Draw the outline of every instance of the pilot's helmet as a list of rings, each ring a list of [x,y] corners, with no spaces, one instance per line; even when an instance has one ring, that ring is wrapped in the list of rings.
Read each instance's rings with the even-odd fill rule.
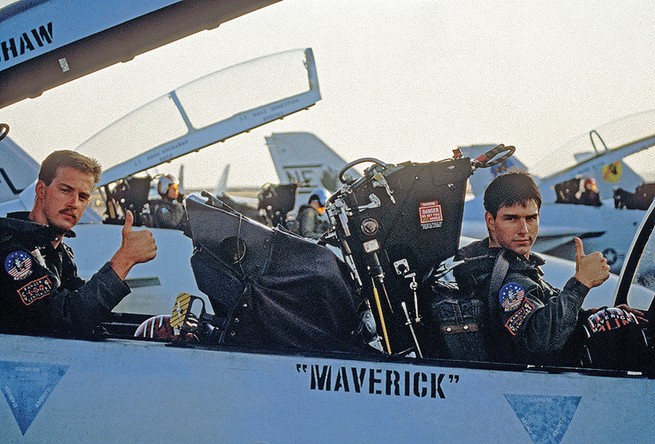
[[[584,189],[588,191],[597,191],[596,183],[594,179],[590,177],[589,177],[584,180]]]
[[[161,176],[158,181],[157,190],[161,197],[166,197],[168,192],[170,187],[174,187],[179,188],[179,182],[174,176],[170,174],[166,174]]]
[[[308,201],[309,204],[313,201],[318,201],[320,207],[325,207],[326,204],[329,197],[330,197],[329,193],[326,189],[322,188],[317,188],[312,191],[312,193]]]

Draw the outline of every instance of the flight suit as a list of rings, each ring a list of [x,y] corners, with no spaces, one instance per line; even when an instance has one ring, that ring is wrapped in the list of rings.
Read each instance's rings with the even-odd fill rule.
[[[71,249],[62,242],[56,249],[51,245],[55,235],[52,228],[29,221],[26,213],[12,213],[8,218],[0,218],[0,293],[0,329],[6,332],[36,334],[79,335],[90,334],[98,324],[130,291],[129,286],[121,280],[107,262],[87,283],[78,276]]]
[[[184,230],[187,226],[186,211],[183,205],[177,201],[172,201],[168,199],[162,199],[160,200],[154,200],[149,202],[150,218],[146,220],[145,225],[154,228],[163,228]]]
[[[304,205],[299,208],[297,219],[299,227],[299,234],[304,237],[314,239],[320,239],[327,230],[328,229],[327,224],[318,214],[317,210],[310,205]]]
[[[488,332],[491,337],[489,344],[493,358],[501,362],[552,365],[580,365],[580,357],[584,339],[581,325],[587,314],[580,309],[589,289],[574,278],[570,278],[562,290],[553,287],[542,278],[543,273],[540,267],[545,261],[533,252],[527,260],[510,251],[505,252],[509,262],[509,269],[498,294],[488,295],[491,273],[500,248],[489,248],[489,238],[471,243],[458,251],[455,260],[465,260],[453,272],[461,290],[467,293],[475,293],[479,299],[485,300],[489,309]]]

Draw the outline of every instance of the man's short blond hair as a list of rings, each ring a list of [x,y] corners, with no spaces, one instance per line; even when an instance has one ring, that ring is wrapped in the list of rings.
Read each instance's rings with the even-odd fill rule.
[[[97,160],[84,155],[75,151],[69,150],[61,150],[53,152],[42,162],[38,178],[49,186],[56,175],[58,167],[71,167],[79,171],[93,175],[94,184],[97,184],[100,180],[102,169]]]

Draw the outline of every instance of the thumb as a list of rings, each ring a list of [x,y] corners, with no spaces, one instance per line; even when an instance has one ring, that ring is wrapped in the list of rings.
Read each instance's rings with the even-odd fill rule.
[[[578,259],[585,256],[585,254],[582,241],[580,238],[577,237],[573,240],[575,240],[576,250],[576,259]]]
[[[125,222],[122,231],[123,234],[126,234],[132,231],[132,229],[134,218],[133,213],[129,210],[127,210],[125,214]]]

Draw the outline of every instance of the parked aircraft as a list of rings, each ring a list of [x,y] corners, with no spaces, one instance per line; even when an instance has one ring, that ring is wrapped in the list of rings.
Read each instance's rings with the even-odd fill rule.
[[[569,141],[548,153],[544,157],[533,163],[534,167],[530,172],[539,184],[545,201],[558,201],[555,186],[577,177],[594,179],[602,201],[612,202],[613,191],[618,187],[631,190],[646,181],[623,160],[635,154],[652,148],[655,144],[655,109],[629,115],[602,125]],[[529,170],[519,159],[520,156],[514,156],[491,170],[480,171],[470,179],[474,194],[479,195],[483,193],[484,189],[494,176],[512,168]],[[486,150],[486,145],[476,145],[467,147],[460,147],[465,155],[475,155]],[[579,196],[579,190],[570,190]]]
[[[608,163],[615,165],[622,173],[615,183],[629,189],[644,181],[620,160],[624,157],[652,147],[655,142],[655,136],[636,136],[632,133],[633,140],[624,140],[621,146],[599,152],[593,157],[579,163],[579,168],[569,166],[566,170],[551,172],[546,180],[537,178],[544,200],[541,212],[540,233],[535,246],[536,251],[571,260],[575,259],[574,237],[582,237],[590,251],[601,251],[607,258],[613,273],[619,273],[633,235],[643,216],[643,211],[621,209],[615,209],[613,203],[606,202],[602,207],[556,203],[551,184],[562,182],[581,174],[589,174],[593,171],[602,171]],[[294,133],[276,133],[266,138],[280,182],[298,177],[307,178],[311,184],[332,184],[329,179],[347,162],[314,134],[298,132]],[[462,234],[474,238],[486,238],[487,232],[483,216],[482,200],[473,198],[466,202]],[[487,184],[493,179],[494,175],[512,168],[527,169],[518,159],[511,157],[504,162],[492,168],[476,171],[469,181],[474,193],[481,196]],[[473,158],[496,145],[479,145],[460,148],[464,155]],[[636,115],[642,121],[647,115],[655,121],[655,112]],[[580,150],[580,144],[571,143]],[[634,116],[627,121],[634,123]],[[616,129],[616,121],[610,127]],[[548,158],[558,157],[554,154]]]
[[[625,163],[624,159],[655,146],[655,111],[648,111],[628,116],[601,126],[553,151],[537,163],[539,171],[530,171],[539,186],[543,200],[540,216],[540,233],[535,246],[535,250],[567,259],[575,258],[574,237],[582,237],[590,251],[601,251],[607,259],[613,273],[619,273],[635,232],[645,213],[639,210],[620,208],[615,205],[614,190],[619,188],[632,191],[645,182],[644,178],[634,171]],[[481,221],[484,210],[481,198],[488,183],[497,175],[513,169],[529,171],[515,156],[493,168],[478,171],[470,179],[472,190],[476,197],[468,202],[465,211],[463,233],[473,237],[485,236],[486,228]],[[583,204],[580,199],[584,182],[590,178],[594,180],[600,197],[595,206]],[[459,147],[465,155],[473,157],[487,150],[493,145]]]

